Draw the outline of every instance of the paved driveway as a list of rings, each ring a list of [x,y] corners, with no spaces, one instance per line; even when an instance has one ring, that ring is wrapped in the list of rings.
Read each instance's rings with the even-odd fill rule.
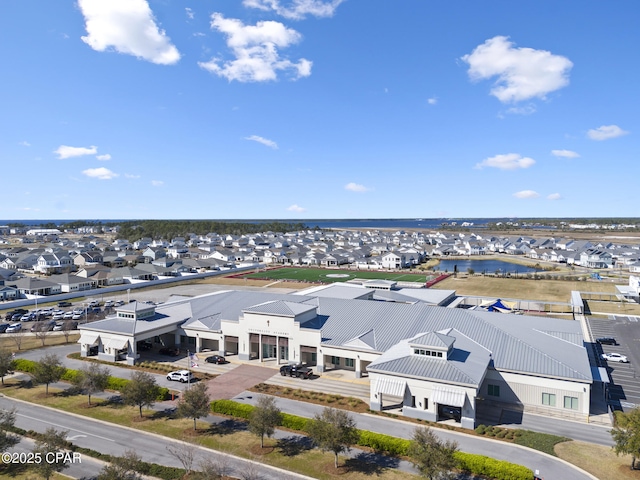
[[[241,365],[236,368],[213,379],[208,381],[207,386],[207,390],[212,400],[221,399],[230,399],[259,383],[262,383],[278,373],[275,369],[250,365]]]

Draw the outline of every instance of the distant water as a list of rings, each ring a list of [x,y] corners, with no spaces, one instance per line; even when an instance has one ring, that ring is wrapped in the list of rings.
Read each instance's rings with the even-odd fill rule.
[[[543,270],[512,263],[492,259],[480,260],[453,259],[451,260],[440,260],[439,264],[436,268],[441,271],[453,272],[456,266],[458,272],[467,272],[470,267],[477,273],[489,273],[494,274],[497,270],[501,273],[509,273],[518,274],[539,272]]]

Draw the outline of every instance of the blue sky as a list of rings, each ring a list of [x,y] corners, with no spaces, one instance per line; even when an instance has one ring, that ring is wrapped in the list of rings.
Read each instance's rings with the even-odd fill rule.
[[[631,0],[609,4],[593,1],[496,1],[264,0],[58,0],[3,0],[0,4],[0,55],[4,63],[0,93],[0,155],[4,176],[4,199],[0,204],[1,219],[120,219],[139,218],[266,219],[488,217],[578,217],[639,216],[633,196],[638,176],[640,90],[635,66],[640,42],[640,6]]]

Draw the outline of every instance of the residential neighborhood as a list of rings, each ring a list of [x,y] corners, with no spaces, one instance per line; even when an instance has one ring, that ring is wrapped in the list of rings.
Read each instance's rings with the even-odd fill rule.
[[[117,237],[117,230],[104,232],[96,227],[61,232],[57,229],[12,229],[0,226],[0,282],[0,301],[77,292],[107,287],[244,267],[281,265],[349,268],[359,270],[394,270],[414,268],[431,258],[445,258],[451,256],[509,255],[549,265],[560,264],[596,269],[608,269],[627,274],[640,273],[640,239],[626,242],[535,236],[501,236],[467,232],[355,230],[305,230],[290,232],[265,232],[244,235],[206,234],[191,234],[169,239],[140,238],[132,242]]]

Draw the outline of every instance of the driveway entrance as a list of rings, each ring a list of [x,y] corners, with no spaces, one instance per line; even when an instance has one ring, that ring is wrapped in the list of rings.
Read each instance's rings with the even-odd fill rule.
[[[246,390],[273,377],[278,371],[270,368],[248,365],[240,365],[240,366],[207,382],[207,390],[212,400],[223,399],[231,399]]]

